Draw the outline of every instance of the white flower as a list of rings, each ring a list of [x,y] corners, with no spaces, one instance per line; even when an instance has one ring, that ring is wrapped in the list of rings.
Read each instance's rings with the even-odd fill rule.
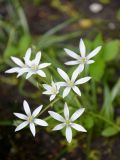
[[[81,125],[74,123],[74,121],[80,117],[83,113],[85,109],[83,108],[78,109],[71,117],[71,119],[69,115],[69,110],[67,105],[65,102],[64,109],[64,117],[57,113],[52,111],[48,111],[49,114],[55,119],[61,122],[61,123],[53,128],[54,131],[64,129],[62,128],[66,127],[66,133],[65,131],[67,141],[70,143],[72,140],[72,129],[70,128],[73,128],[77,130],[77,131],[86,132],[87,132],[86,129],[81,126]]]
[[[82,84],[90,80],[92,78],[90,77],[86,77],[76,80],[76,79],[78,75],[78,70],[75,70],[72,75],[71,80],[69,77],[67,74],[68,73],[65,73],[62,69],[58,68],[57,70],[60,75],[65,81],[66,82],[58,82],[57,81],[58,85],[65,87],[66,87],[63,92],[63,98],[67,96],[69,93],[71,89],[80,96],[81,96],[81,92],[77,86],[77,85]]]
[[[52,95],[50,97],[50,101],[52,101],[56,96],[59,92],[60,86],[56,83],[55,83],[52,81],[51,85],[45,84],[43,84],[43,87],[47,90],[43,92],[43,94],[50,95]]]
[[[86,54],[86,48],[84,43],[82,39],[80,39],[79,50],[80,48],[80,55],[79,55],[74,52],[70,50],[65,48],[66,49],[64,49],[67,54],[71,57],[75,59],[76,60],[69,61],[64,64],[69,65],[78,65],[77,71],[78,69],[79,73],[83,71],[85,65],[87,64],[91,64],[95,62],[96,61],[90,59],[99,53],[98,52],[101,50],[101,46],[100,46],[96,48],[87,55]]]
[[[23,122],[19,125],[17,127],[15,130],[16,131],[18,131],[22,129],[28,125],[29,125],[29,127],[33,135],[34,137],[36,133],[35,124],[37,125],[44,126],[48,126],[47,122],[43,121],[45,120],[39,119],[37,117],[41,110],[43,106],[42,105],[38,107],[34,110],[32,114],[31,115],[31,111],[28,103],[26,103],[28,102],[24,100],[23,104],[24,110],[26,114],[27,115],[19,113],[14,113],[15,116],[25,121]]]
[[[29,49],[27,50],[24,58],[25,63],[23,63],[20,59],[15,57],[11,57],[14,63],[15,63],[20,67],[15,67],[6,71],[6,73],[13,73],[17,72],[18,74],[18,76],[16,77],[18,77],[24,74],[25,73],[27,73],[26,78],[26,79],[30,78],[33,74],[37,74],[41,76],[42,77],[46,77],[46,74],[41,70],[44,68],[52,64],[48,63],[41,63],[40,65],[41,56],[41,52],[37,52],[37,53],[34,59],[32,60],[30,60],[32,50],[31,52],[31,48],[27,48]]]
[[[94,13],[96,13],[100,12],[103,8],[103,6],[101,4],[97,3],[92,3],[89,7],[90,11]]]

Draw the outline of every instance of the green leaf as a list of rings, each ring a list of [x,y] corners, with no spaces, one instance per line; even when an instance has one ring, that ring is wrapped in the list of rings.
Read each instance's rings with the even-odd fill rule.
[[[104,129],[102,133],[102,136],[108,137],[116,135],[118,132],[119,134],[119,130],[117,128],[113,127],[109,127],[105,129]]]
[[[96,81],[100,81],[104,73],[105,65],[105,64],[103,59],[100,59],[98,60],[93,64],[90,65],[90,74],[92,78]]]
[[[19,43],[19,47],[20,55],[21,57],[26,53],[24,53],[27,49],[29,46],[31,42],[31,38],[30,35],[26,34],[27,35],[23,35],[20,40]]]
[[[116,58],[119,51],[119,41],[117,40],[112,40],[114,41],[107,42],[104,48],[104,57],[105,61],[110,61]]]
[[[112,104],[111,94],[109,89],[107,85],[105,85],[104,90],[104,103],[101,111],[101,115],[105,117],[109,120],[113,120],[114,110]]]
[[[83,119],[83,122],[86,129],[89,129],[93,127],[94,125],[94,121],[93,117],[92,117],[88,115]]]
[[[120,79],[118,79],[117,83],[116,83],[111,92],[111,94],[112,102],[119,94],[120,96]]]

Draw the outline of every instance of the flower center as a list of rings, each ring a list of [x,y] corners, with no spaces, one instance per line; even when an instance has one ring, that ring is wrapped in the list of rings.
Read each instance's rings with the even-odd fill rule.
[[[66,120],[66,124],[69,125],[70,124],[70,120]]]
[[[53,94],[57,94],[57,90],[54,86],[51,91]]]
[[[85,63],[86,61],[86,57],[82,57],[80,60],[81,63]]]
[[[70,80],[67,81],[68,86],[73,87],[74,86],[74,82]]]
[[[33,117],[31,116],[29,116],[28,119],[29,122],[33,122]]]
[[[32,70],[34,71],[38,70],[38,65],[33,64],[31,67]]]

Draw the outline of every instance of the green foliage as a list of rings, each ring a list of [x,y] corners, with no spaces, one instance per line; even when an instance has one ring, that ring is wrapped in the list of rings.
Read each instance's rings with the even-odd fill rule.
[[[109,61],[113,60],[117,57],[119,50],[119,44],[120,42],[117,40],[113,40],[111,41],[106,43],[104,47],[104,54],[105,52],[104,57],[105,61]]]
[[[108,137],[116,135],[118,133],[119,133],[120,130],[116,129],[118,128],[112,127],[111,126],[106,128],[102,131],[102,135],[105,137]]]

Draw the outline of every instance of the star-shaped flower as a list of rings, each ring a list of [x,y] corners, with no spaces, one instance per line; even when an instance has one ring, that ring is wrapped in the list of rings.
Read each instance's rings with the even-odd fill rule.
[[[51,85],[45,84],[43,84],[43,87],[47,90],[43,92],[43,94],[50,95],[50,101],[52,101],[56,96],[59,92],[60,86],[56,83],[53,81],[52,80]]]
[[[79,73],[82,72],[85,66],[86,65],[91,64],[95,62],[95,61],[90,59],[95,56],[96,56],[101,49],[101,46],[100,46],[96,48],[87,55],[86,54],[86,48],[84,43],[82,39],[80,39],[79,50],[80,48],[80,55],[79,55],[74,52],[70,50],[65,48],[66,49],[64,49],[67,54],[71,57],[75,59],[76,60],[69,61],[64,64],[69,65],[78,65],[77,70],[78,68]]]
[[[43,106],[42,105],[38,107],[34,110],[32,114],[31,115],[31,111],[28,103],[26,103],[28,102],[24,100],[23,104],[24,110],[26,114],[27,115],[19,113],[14,113],[15,116],[25,121],[23,122],[19,125],[17,127],[15,130],[16,131],[18,131],[22,129],[28,125],[29,125],[29,127],[34,137],[36,133],[35,125],[46,126],[48,126],[47,122],[44,121],[44,120],[37,118],[37,117],[41,110]]]
[[[48,111],[52,118],[56,119],[56,120],[61,122],[61,123],[53,128],[53,131],[60,130],[64,128],[64,127],[66,128],[65,135],[66,133],[66,138],[69,143],[72,141],[72,129],[70,128],[73,128],[78,131],[85,132],[87,132],[86,129],[81,126],[81,125],[74,123],[74,121],[80,117],[83,113],[85,109],[83,108],[78,109],[71,117],[70,119],[69,113],[69,109],[67,105],[67,103],[65,103],[64,108],[64,117],[57,113],[53,111]]]
[[[24,60],[25,63],[23,63],[20,59],[15,57],[11,57],[11,59],[12,59],[14,63],[18,65],[18,67],[15,67],[6,71],[6,73],[13,73],[17,72],[18,73],[17,77],[18,77],[22,75],[25,73],[27,73],[26,78],[26,79],[30,78],[33,74],[37,74],[41,76],[42,77],[46,77],[46,74],[41,70],[44,68],[52,64],[48,63],[42,63],[40,64],[41,57],[41,53],[40,51],[38,52],[37,53],[34,59],[32,60],[30,60],[32,50],[31,52],[31,48],[27,48],[29,49],[27,50],[25,55]]]
[[[81,96],[81,92],[77,86],[78,85],[82,84],[90,80],[92,78],[90,77],[86,77],[76,80],[78,75],[79,74],[77,70],[74,71],[70,80],[69,75],[68,77],[67,73],[65,73],[62,69],[58,68],[57,70],[60,75],[65,81],[66,82],[58,82],[58,86],[59,85],[66,88],[64,90],[63,93],[63,98],[67,96],[69,93],[71,89],[80,96]]]

